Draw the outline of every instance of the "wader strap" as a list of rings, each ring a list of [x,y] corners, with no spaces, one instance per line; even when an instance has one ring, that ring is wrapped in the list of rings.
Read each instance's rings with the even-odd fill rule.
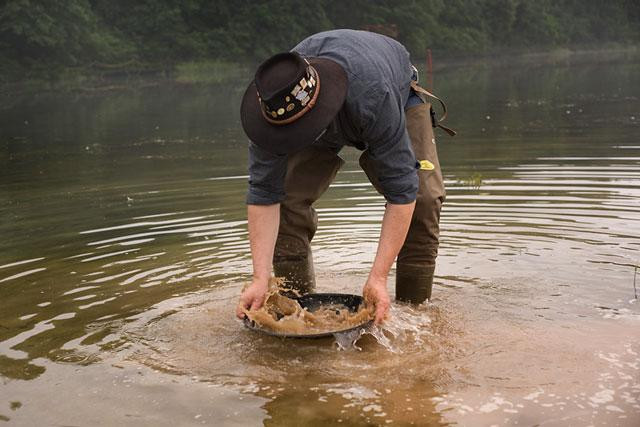
[[[418,85],[417,81],[411,81],[411,88],[418,93],[422,94],[435,99],[440,102],[443,109],[443,114],[441,118],[434,123],[434,127],[440,128],[451,136],[455,136],[457,132],[451,129],[440,124],[440,123],[446,119],[447,115],[447,109],[445,104],[440,98]]]

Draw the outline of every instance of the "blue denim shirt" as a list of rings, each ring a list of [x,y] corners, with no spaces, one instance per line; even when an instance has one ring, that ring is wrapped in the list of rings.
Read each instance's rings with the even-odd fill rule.
[[[333,123],[319,140],[314,143],[332,149],[337,153],[346,145],[367,151],[383,194],[387,201],[393,204],[406,204],[415,201],[418,188],[417,164],[406,127],[404,109],[410,94],[410,83],[413,73],[408,52],[399,42],[382,35],[363,31],[347,30],[333,30],[312,35],[291,49],[306,57],[324,57],[335,61],[345,69],[348,79],[348,89],[345,102]],[[284,182],[288,157],[269,153],[250,142],[249,151],[249,190],[246,203],[263,205],[281,202],[285,198]]]

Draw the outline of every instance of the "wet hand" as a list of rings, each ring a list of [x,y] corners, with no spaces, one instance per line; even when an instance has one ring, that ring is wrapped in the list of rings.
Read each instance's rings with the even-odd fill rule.
[[[238,318],[243,319],[245,316],[245,310],[256,310],[263,306],[268,287],[268,280],[265,281],[254,279],[250,285],[244,289],[240,297],[236,310],[236,314]]]
[[[363,296],[367,305],[372,304],[375,308],[375,324],[381,324],[388,316],[390,304],[390,300],[387,288],[387,277],[375,277],[369,276],[368,280],[363,289]]]

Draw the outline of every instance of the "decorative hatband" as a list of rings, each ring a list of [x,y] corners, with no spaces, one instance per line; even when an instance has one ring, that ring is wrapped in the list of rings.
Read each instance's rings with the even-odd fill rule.
[[[306,70],[306,76],[301,79],[284,98],[270,100],[268,104],[262,100],[258,92],[258,98],[263,116],[269,123],[276,125],[283,125],[291,123],[303,116],[307,112],[312,109],[316,102],[320,89],[320,80],[317,72],[313,66],[309,65]]]

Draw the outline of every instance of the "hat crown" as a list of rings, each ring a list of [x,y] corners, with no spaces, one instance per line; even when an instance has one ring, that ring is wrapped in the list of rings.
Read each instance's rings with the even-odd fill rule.
[[[264,102],[268,103],[274,99],[278,99],[289,93],[296,84],[306,75],[308,64],[297,52],[283,52],[275,55],[263,62],[258,68],[255,75],[255,80],[256,88],[260,97]]]
[[[299,63],[305,70],[306,76],[299,79],[291,90],[266,103],[262,96],[272,97],[279,92],[279,88],[287,85],[282,83],[291,79],[295,72],[288,74],[278,82],[267,81],[266,76],[274,72],[265,64],[249,85],[243,96],[240,115],[243,128],[249,138],[255,145],[268,152],[279,155],[294,153],[313,143],[334,118],[344,103],[346,97],[348,80],[344,67],[332,60],[320,57],[290,57],[289,64]]]
[[[274,55],[259,66],[254,79],[258,98],[263,117],[269,123],[275,125],[284,125],[289,124],[297,120],[309,111],[315,105],[319,93],[320,81],[317,72],[309,62],[297,53],[293,52],[287,52]]]

